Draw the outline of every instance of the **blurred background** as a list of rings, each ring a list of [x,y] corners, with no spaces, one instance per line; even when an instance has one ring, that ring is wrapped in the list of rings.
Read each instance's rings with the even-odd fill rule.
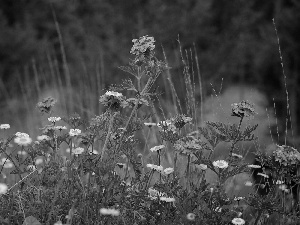
[[[196,86],[195,97],[199,107],[202,106],[202,120],[227,120],[230,116],[230,104],[244,99],[253,101],[258,112],[257,121],[262,127],[261,132],[270,138],[270,131],[277,140],[277,130],[280,135],[279,142],[283,143],[287,121],[289,143],[297,145],[300,128],[298,93],[300,62],[300,2],[296,0],[251,1],[239,0],[133,0],[127,1],[114,0],[0,0],[0,123],[9,123],[13,132],[20,131],[35,135],[39,133],[38,129],[46,121],[35,108],[36,103],[46,97],[51,96],[59,100],[53,116],[63,116],[76,112],[85,117],[89,118],[102,112],[98,99],[113,82],[119,84],[127,75],[117,67],[127,65],[132,45],[132,39],[145,35],[153,36],[156,41],[156,53],[158,58],[162,59],[166,58],[171,69],[160,78],[158,90],[162,91],[167,112],[173,113],[171,91],[168,78],[172,81],[180,99],[183,104],[187,95],[183,71],[184,67],[180,52],[180,45],[185,61],[189,63],[190,73]],[[286,81],[285,85],[276,34],[273,23],[274,18],[278,32]],[[287,114],[287,101],[286,90],[288,90],[290,115]],[[199,89],[199,71],[202,85]]]

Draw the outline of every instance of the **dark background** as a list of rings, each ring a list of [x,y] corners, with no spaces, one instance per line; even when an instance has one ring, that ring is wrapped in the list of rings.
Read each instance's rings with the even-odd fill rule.
[[[202,77],[204,96],[210,96],[213,92],[211,84],[219,90],[221,85],[223,90],[234,85],[243,86],[250,86],[262,92],[267,98],[269,108],[276,104],[276,118],[278,119],[279,133],[283,136],[287,117],[289,119],[288,127],[293,130],[293,141],[297,142],[300,129],[298,93],[300,56],[300,0],[274,0],[270,1],[253,0],[249,1],[239,0],[134,0],[127,1],[118,0],[0,0],[0,92],[1,114],[0,123],[9,123],[19,129],[29,129],[31,121],[25,115],[31,114],[30,110],[43,95],[50,94],[69,92],[63,103],[74,102],[71,108],[89,115],[88,109],[93,105],[94,114],[99,113],[97,99],[110,84],[119,82],[126,75],[117,67],[128,63],[128,58],[132,57],[129,53],[133,39],[146,34],[155,38],[158,58],[163,58],[162,45],[166,54],[175,87],[183,100],[185,89],[181,87],[183,66],[180,58],[178,38],[179,37],[182,49],[192,54],[191,59],[197,53]],[[278,32],[283,64],[282,68],[276,34],[273,23],[274,18]],[[287,104],[286,89],[289,93],[289,103],[292,125],[287,114]],[[286,78],[286,88],[284,83],[283,67]]]

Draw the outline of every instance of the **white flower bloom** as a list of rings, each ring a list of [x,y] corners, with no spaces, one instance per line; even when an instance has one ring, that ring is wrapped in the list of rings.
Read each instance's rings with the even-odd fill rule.
[[[61,119],[61,117],[49,117],[48,120],[49,121],[54,123],[60,121]]]
[[[166,147],[164,145],[160,145],[158,146],[153,147],[149,150],[152,152],[155,152],[160,150]]]
[[[257,175],[264,176],[262,177],[268,178],[270,177],[266,174],[262,173],[257,173]]]
[[[28,165],[27,168],[28,170],[32,171],[36,170],[36,167],[33,165]]]
[[[145,122],[144,125],[150,127],[158,125],[155,123],[149,123]]]
[[[37,158],[35,161],[35,165],[39,165],[43,163],[43,159],[41,158]]]
[[[83,153],[84,152],[84,148],[80,147],[78,147],[74,149],[73,148],[72,153],[74,153],[75,155],[79,155]]]
[[[8,186],[4,183],[0,183],[0,197],[1,195],[1,194],[5,194],[7,192],[8,188]]]
[[[166,168],[165,170],[164,168],[163,174],[168,175],[172,173],[173,171],[174,173],[174,169],[172,168]]]
[[[169,202],[175,202],[175,198],[165,197],[160,197],[161,202],[162,201]]]
[[[66,130],[68,128],[65,126],[55,126],[54,129],[57,130],[61,130],[59,131],[63,130]]]
[[[239,201],[245,199],[245,197],[234,197],[235,202],[236,201]]]
[[[72,136],[76,136],[80,134],[81,134],[81,130],[79,129],[70,129],[69,135]]]
[[[276,183],[278,185],[283,184],[285,182],[283,181],[277,180]]]
[[[115,209],[113,209],[101,208],[100,211],[101,214],[104,215],[118,216],[120,215],[120,211]]]
[[[46,135],[41,135],[36,137],[38,138],[36,139],[39,141],[48,140],[52,139],[48,136]]]
[[[257,165],[248,165],[249,168],[261,168],[261,166]]]
[[[191,220],[195,220],[195,214],[193,213],[188,213],[187,215],[187,219],[193,221]]]
[[[214,161],[213,164],[214,166],[220,168],[220,169],[224,169],[228,167],[228,163],[224,160],[216,160],[218,161]]]
[[[241,218],[234,218],[232,221],[233,224],[236,225],[244,225],[245,224],[245,220],[244,220]]]
[[[105,94],[105,95],[110,96],[120,97],[123,96],[122,93],[111,91],[107,91]]]
[[[26,146],[32,143],[32,139],[28,136],[17,136],[14,140],[15,143],[21,146]]]
[[[23,156],[27,155],[27,152],[23,151],[18,151],[17,154],[19,155],[23,155]]]
[[[151,169],[158,170],[156,171],[162,172],[163,171],[163,167],[161,166],[159,166],[151,164],[147,164],[146,166]]]
[[[29,137],[29,135],[25,133],[17,132],[15,135],[15,136],[20,137]]]
[[[10,127],[10,125],[8,124],[1,124],[0,127],[0,129],[9,129]]]
[[[206,170],[208,168],[207,165],[203,164],[198,164],[200,165],[196,164],[195,167],[202,170]]]

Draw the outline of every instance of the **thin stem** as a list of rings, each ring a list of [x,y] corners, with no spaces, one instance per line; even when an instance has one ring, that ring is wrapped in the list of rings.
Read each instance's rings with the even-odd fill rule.
[[[260,210],[256,219],[254,225],[257,225],[261,216],[263,212],[263,210]]]

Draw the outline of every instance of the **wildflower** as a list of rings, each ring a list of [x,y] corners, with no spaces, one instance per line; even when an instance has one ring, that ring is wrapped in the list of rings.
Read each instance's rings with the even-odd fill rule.
[[[202,170],[206,170],[208,168],[207,165],[203,164],[198,164],[200,165],[195,165],[196,167],[197,168]]]
[[[27,135],[21,135],[17,136],[14,140],[15,143],[21,146],[26,146],[32,143],[32,139],[26,134]]]
[[[10,127],[10,125],[8,124],[1,124],[0,127],[0,129],[9,129]]]
[[[28,164],[27,169],[31,171],[37,170],[36,169],[35,165],[29,165]]]
[[[195,214],[193,213],[188,213],[187,215],[187,219],[190,220],[195,220]]]
[[[61,120],[61,117],[49,117],[48,120],[49,122],[53,122],[53,123],[57,122]]]
[[[262,173],[257,173],[257,175],[264,176],[262,177],[268,178],[270,177],[266,174]]]
[[[134,44],[132,48],[131,49],[130,53],[138,56],[142,54],[145,54],[147,50],[149,51],[153,51],[155,47],[154,43],[155,41],[153,37],[148,37],[148,35],[144,35],[146,36],[143,36],[138,39],[133,39],[132,41]]]
[[[220,168],[220,169],[224,169],[228,167],[228,163],[226,161],[222,160],[216,160],[218,161],[214,161],[213,164],[214,166]]]
[[[249,168],[261,168],[261,166],[259,165],[248,165]]]
[[[155,152],[160,150],[166,147],[164,145],[160,145],[158,146],[153,147],[149,150],[152,152]]]
[[[166,168],[165,170],[164,168],[163,174],[168,175],[172,173],[173,171],[174,173],[174,169],[172,168]]]
[[[298,164],[300,161],[300,153],[295,148],[288,146],[284,145],[280,146],[281,145],[276,145],[277,147],[275,151],[274,150],[273,155],[275,159],[275,161],[277,161],[281,164],[285,166],[294,165]]]
[[[169,202],[175,202],[175,198],[165,197],[160,197],[161,202],[162,201]]]
[[[283,181],[277,180],[276,183],[278,185],[283,184],[285,182]]]
[[[38,138],[36,139],[39,141],[48,140],[52,139],[48,136],[46,135],[41,135],[36,137]]]
[[[161,199],[161,197],[166,197],[165,195],[167,194],[158,191],[150,187],[148,190],[148,197],[152,199],[152,200],[157,199],[158,195]]]
[[[245,186],[252,186],[254,184],[250,181],[246,181],[245,184]]]
[[[29,135],[25,133],[17,132],[15,135],[15,136],[20,137],[29,137]]]
[[[68,128],[65,126],[55,126],[54,129],[56,130],[63,131],[61,130],[65,130]]]
[[[243,117],[247,117],[254,116],[255,112],[254,107],[253,109],[253,104],[247,101],[243,101],[239,103],[235,103],[231,105],[232,107],[232,116]]]
[[[51,97],[48,97],[42,100],[42,102],[38,102],[37,104],[37,108],[39,109],[41,113],[50,113],[52,108],[55,104],[58,101],[56,100],[50,96]]]
[[[151,169],[153,169],[160,172],[163,171],[163,167],[161,166],[159,166],[151,164],[147,164],[146,166]]]
[[[221,212],[222,210],[222,208],[221,207],[217,207],[213,210],[216,212]]]
[[[111,91],[107,91],[105,94],[105,95],[110,96],[119,97],[123,96],[122,93]]]
[[[158,124],[154,123],[146,123],[145,121],[144,125],[149,127],[149,128],[153,126],[156,126]]]
[[[84,148],[80,147],[78,147],[74,149],[73,150],[72,152],[76,155],[79,155],[83,153],[84,152]]]
[[[236,225],[241,225],[245,224],[245,220],[244,220],[241,218],[234,218],[232,221],[233,224]]]
[[[0,183],[0,195],[3,194],[5,194],[7,191],[8,190],[8,186],[4,183]]]
[[[69,134],[71,136],[76,136],[80,134],[81,132],[81,130],[79,129],[70,129]]]
[[[113,209],[101,208],[100,211],[101,214],[104,215],[118,216],[120,215],[120,211],[115,209]]]
[[[245,199],[245,197],[234,197],[235,202],[236,201],[239,201]]]

